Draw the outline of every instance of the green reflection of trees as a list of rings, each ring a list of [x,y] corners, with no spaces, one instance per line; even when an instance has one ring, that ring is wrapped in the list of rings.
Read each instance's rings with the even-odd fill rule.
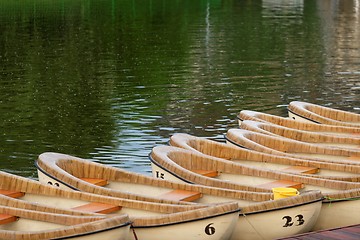
[[[0,90],[2,110],[0,126],[3,130],[2,144],[4,148],[2,157],[13,156],[9,166],[21,165],[28,161],[31,165],[34,158],[29,161],[28,156],[33,156],[44,151],[58,151],[83,156],[93,151],[95,147],[112,145],[115,128],[112,98],[121,99],[131,94],[134,86],[142,86],[152,84],[158,85],[168,80],[168,75],[162,70],[176,67],[187,57],[183,53],[188,45],[187,30],[186,26],[194,14],[204,5],[204,1],[194,3],[190,1],[175,1],[170,4],[166,1],[28,1],[2,1],[0,11],[0,42],[1,86]]]
[[[120,137],[128,128],[154,130],[165,137],[168,132],[162,132],[161,127],[188,129],[192,126],[202,128],[205,122],[212,125],[228,117],[229,113],[254,105],[261,99],[267,104],[282,103],[277,90],[283,88],[282,78],[286,67],[283,62],[299,43],[300,48],[306,46],[308,38],[318,38],[311,33],[317,28],[309,20],[284,23],[275,18],[264,19],[262,1],[178,0],[102,0],[62,1],[35,0],[31,1],[0,1],[0,101],[1,105],[0,126],[3,130],[0,144],[5,146],[0,155],[5,158],[13,155],[10,165],[24,166],[27,160],[29,166],[36,155],[44,151],[57,151],[88,158],[98,147],[107,146],[115,148],[125,140]],[[299,39],[296,32],[305,30],[312,27]],[[201,129],[192,133],[204,134]],[[305,13],[313,15],[312,8]],[[146,124],[141,121],[148,117]]]

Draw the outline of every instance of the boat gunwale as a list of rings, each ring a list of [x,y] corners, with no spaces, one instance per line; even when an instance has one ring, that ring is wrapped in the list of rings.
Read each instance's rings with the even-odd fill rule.
[[[115,227],[111,227],[109,228],[96,231],[83,233],[84,234],[79,234],[74,236],[70,236],[57,238],[52,238],[55,239],[68,239],[81,237],[93,234],[95,234],[108,231],[123,227],[129,225],[130,225],[130,228],[132,228],[132,221],[129,221],[129,223],[122,226]]]
[[[293,172],[284,171],[280,169],[270,169],[268,170],[278,171],[286,173],[296,174],[311,177],[316,177],[336,180],[353,181],[360,179],[360,166],[356,165],[347,166],[343,164],[337,163],[329,164],[325,162],[287,156],[260,152],[256,150],[245,148],[229,139],[230,144],[217,142],[206,138],[202,138],[183,133],[178,133],[171,136],[170,145],[186,149],[217,158],[226,160],[230,162],[251,167],[257,167],[250,164],[244,164],[240,161],[248,161],[252,162],[277,164],[289,166],[299,166],[315,168],[320,169],[318,170],[325,169],[331,171],[338,171],[347,172],[351,174],[355,174],[359,173],[358,176],[340,177],[328,175],[323,176],[312,174]],[[260,121],[256,123],[262,124]]]
[[[194,206],[198,204],[190,202],[163,199],[159,197],[150,197],[146,195],[142,194],[136,194],[120,190],[116,190],[99,186],[94,185],[78,178],[61,167],[57,164],[57,160],[58,161],[66,162],[68,158],[73,161],[76,161],[80,164],[86,164],[92,167],[97,168],[105,169],[113,173],[128,174],[135,175],[135,177],[138,177],[137,182],[142,178],[148,178],[148,176],[143,175],[136,173],[125,172],[124,170],[109,166],[104,165],[73,156],[59,153],[49,152],[45,152],[39,156],[38,162],[42,161],[44,165],[59,176],[55,176],[48,172],[47,175],[53,179],[60,182],[64,182],[64,180],[60,180],[60,177],[64,177],[65,179],[70,180],[78,185],[77,187],[73,186],[69,183],[65,182],[67,186],[69,185],[76,189],[94,194],[107,195],[105,196],[127,199],[131,201],[140,201],[157,203],[174,205]],[[50,165],[60,170],[59,172],[55,169],[51,169],[48,164],[41,160],[42,157],[46,158],[50,153],[50,158],[60,158],[55,160]],[[110,176],[114,179],[106,179],[111,181],[112,180],[116,182],[122,182],[117,178]],[[43,171],[47,172],[47,170],[43,168],[38,164],[37,164]],[[157,179],[153,179],[153,181],[157,181],[163,184],[165,184]],[[171,184],[175,185],[171,187],[177,186],[176,182]],[[125,179],[130,183],[129,179]],[[160,187],[165,187],[161,185]],[[63,157],[64,159],[60,159]]]
[[[292,139],[298,141],[307,143],[316,144],[320,138],[325,147],[327,143],[352,144],[360,147],[360,138],[353,138],[346,136],[333,135],[325,134],[317,132],[311,132],[282,126],[270,123],[262,122],[251,120],[244,120],[241,125],[241,129],[249,130],[250,131],[257,132],[277,137],[283,137],[286,139]],[[332,147],[343,148],[340,144],[339,146],[330,146]],[[356,149],[356,147],[353,148]]]
[[[327,147],[299,141],[278,136],[273,136],[262,133],[247,130],[243,129],[237,129],[233,128],[228,130],[228,132],[224,136],[227,141],[239,147],[250,149],[244,146],[228,137],[229,133],[233,135],[242,140],[245,139],[253,145],[260,147],[262,149],[267,149],[267,154],[273,154],[290,157],[300,158],[304,159],[320,161],[328,163],[345,164],[349,164],[358,166],[360,165],[360,161],[354,161],[350,159],[338,160],[333,159],[329,159],[313,158],[298,156],[293,153],[289,153],[267,146],[261,144],[254,140],[247,137],[249,134],[253,139],[253,135],[261,136],[264,138],[270,139],[274,141],[295,145],[299,145],[304,148],[308,148],[313,151],[308,153],[331,155],[333,155],[336,153],[337,156],[348,157],[360,157],[360,150],[339,148]],[[235,131],[236,132],[242,132],[238,134],[231,133]],[[343,155],[346,153],[348,155]]]
[[[356,137],[354,134],[360,134],[360,127],[352,126],[345,126],[326,124],[320,124],[312,122],[303,122],[294,120],[288,117],[283,117],[266,113],[250,110],[241,110],[237,116],[238,121],[241,126],[241,121],[248,120],[269,123],[281,126],[310,132],[314,132],[330,134],[346,134],[352,137]]]
[[[317,121],[310,118],[306,116],[303,116],[299,114],[288,108],[287,107],[288,112],[289,112],[299,117],[300,118],[306,119],[307,120],[312,123],[319,124],[324,124],[322,123]]]
[[[146,181],[150,179],[154,181],[154,185],[158,187],[162,187],[172,189],[176,189],[190,191],[194,191],[199,192],[203,194],[213,195],[215,196],[229,198],[236,198],[243,197],[243,195],[246,195],[246,192],[241,192],[233,190],[227,189],[214,188],[210,186],[201,185],[195,184],[181,183],[172,181],[168,181],[161,179],[154,178],[154,177],[145,176],[144,180]],[[259,192],[258,195],[261,200],[269,198],[269,193]],[[203,203],[191,203],[191,205],[190,204],[186,204],[186,206],[193,206],[204,205]],[[117,167],[115,171],[118,171]],[[158,183],[159,183],[159,185],[155,185]],[[113,168],[115,167],[111,167],[109,168]]]
[[[240,209],[237,202],[231,200],[226,202],[207,204],[196,204],[194,203],[182,205],[178,205],[166,203],[154,202],[138,201],[130,199],[129,201],[143,202],[143,204],[147,204],[156,205],[160,208],[169,206],[172,207],[171,209],[163,210],[161,215],[154,216],[148,217],[134,217],[130,219],[133,221],[132,226],[142,227],[161,226],[177,224],[184,223],[190,221],[194,222],[203,219],[209,219],[213,218],[217,216],[229,214],[240,211]],[[66,161],[66,158],[76,161],[87,163],[91,162],[83,159],[68,155],[55,153],[50,153],[51,162],[61,170],[60,166],[56,165],[57,160],[62,159],[62,161]],[[63,169],[61,171],[65,171],[67,175],[72,175]],[[109,167],[116,171],[117,169],[113,167]],[[144,208],[150,211],[152,210],[148,208]],[[160,180],[156,180],[160,182],[165,182]],[[177,207],[175,210],[173,206]],[[100,167],[103,166],[99,163]],[[178,183],[173,183],[176,185]],[[97,163],[93,163],[96,165]]]
[[[25,191],[25,193],[35,194],[49,196],[58,197],[62,197],[79,200],[86,202],[96,202],[108,204],[117,205],[125,207],[137,209],[145,209],[149,211],[158,211],[163,215],[177,211],[181,212],[190,210],[194,210],[204,208],[208,206],[204,204],[193,204],[189,205],[187,204],[181,205],[174,204],[155,202],[149,202],[138,200],[107,196],[92,193],[77,191],[62,189],[55,187],[43,184],[39,182],[4,172],[5,177],[7,176],[8,181],[4,181],[4,186],[8,186],[7,182],[11,182],[9,181],[13,179],[17,180],[12,182],[20,185],[15,189],[18,191],[23,191],[29,187],[31,188],[31,191]],[[36,209],[40,206],[46,208],[46,207],[54,211],[59,210],[53,213],[68,214],[75,213],[72,215],[95,215],[99,216],[99,214],[94,213],[90,213],[74,210],[69,211],[63,208],[59,208],[50,206],[45,204],[40,203],[34,205]],[[26,200],[16,199],[5,196],[0,197],[6,200],[0,201],[0,205],[4,205],[7,200],[16,201],[22,203],[28,203]],[[39,186],[44,188],[39,190],[39,187],[32,187],[32,183],[33,181]],[[50,193],[46,192],[42,193],[49,188]],[[167,207],[171,207],[171,211],[165,209]],[[163,206],[165,210],[159,211]],[[46,212],[46,210],[40,210],[38,211]],[[134,203],[136,207],[133,206]]]
[[[42,237],[51,237],[48,235],[56,235],[50,238],[53,239],[68,239],[95,234],[128,226],[130,227],[132,222],[127,214],[121,214],[109,216],[102,215],[92,216],[80,216],[57,213],[38,211],[21,208],[0,205],[0,212],[4,214],[14,215],[20,218],[43,222],[49,222],[62,225],[60,228],[30,231],[6,230],[0,230],[0,235],[7,236],[8,232],[11,236],[22,237],[21,239],[27,239],[35,237],[43,239]],[[62,233],[68,236],[58,236]],[[69,219],[72,223],[67,225]],[[88,229],[90,225],[94,229]],[[107,224],[111,224],[108,227]]]
[[[81,192],[82,191],[77,188],[61,180],[45,171],[43,168],[42,169],[38,163],[38,160],[35,160],[34,164],[37,169],[38,170],[45,175],[50,178],[53,179],[58,182],[75,191],[77,191]]]
[[[360,114],[352,112],[320,105],[308,102],[298,101],[291,101],[287,108],[288,112],[289,112],[301,118],[322,124],[322,123],[334,125],[360,127]]]
[[[250,207],[241,207],[241,212],[240,210],[239,216],[247,215],[251,215],[269,212],[275,211],[297,207],[310,204],[315,203],[319,201],[323,201],[325,198],[326,197],[322,196],[317,199],[312,200],[295,204],[291,204],[275,208],[273,208],[262,210],[256,210],[258,211],[253,210],[248,212],[245,212],[243,211]],[[163,170],[171,174],[173,174],[171,171],[161,165],[155,160],[151,157],[149,155],[150,161]],[[263,202],[253,202],[255,203],[250,206],[253,207],[256,205],[263,205]],[[289,199],[278,199],[280,200],[275,200],[279,202],[281,201],[283,202]],[[316,190],[311,190],[311,192],[319,192],[319,194],[321,194],[320,191]],[[254,192],[257,194],[258,194],[258,192]],[[270,199],[272,200],[270,201],[276,201],[274,200]],[[197,183],[192,183],[195,184]]]
[[[163,150],[164,149],[156,150],[163,156],[157,156],[162,162],[166,163],[166,167],[170,167],[169,171],[173,172],[175,170],[182,172],[182,168],[187,170],[186,172],[190,171],[184,167],[179,168],[177,163],[168,156],[169,152],[171,152],[184,155],[186,152],[186,157],[187,161],[191,161],[189,159],[194,157],[196,161],[206,161],[203,159],[211,159],[212,163],[211,166],[215,167],[214,162],[217,162],[218,165],[222,165],[222,169],[227,169],[233,172],[231,174],[244,174],[243,171],[248,172],[247,175],[251,172],[252,176],[255,176],[271,178],[278,180],[288,180],[302,183],[308,185],[312,185],[334,189],[334,192],[323,193],[324,196],[335,198],[356,198],[360,197],[360,183],[349,182],[345,181],[326,179],[283,173],[276,171],[270,171],[257,168],[252,168],[230,163],[225,160],[201,154],[190,150],[172,146],[160,146],[156,148],[168,148]],[[233,181],[225,182],[227,188],[238,190],[238,185]],[[193,178],[197,177],[198,179],[207,177],[197,176],[197,174],[193,174]],[[207,178],[208,180],[213,182],[211,178]],[[167,160],[168,157],[171,160]],[[207,181],[205,184],[209,184]],[[152,152],[153,153],[155,148],[154,148]],[[201,160],[196,160],[197,158]]]

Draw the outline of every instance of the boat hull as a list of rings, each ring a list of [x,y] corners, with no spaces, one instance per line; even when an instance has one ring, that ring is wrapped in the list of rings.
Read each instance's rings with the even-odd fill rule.
[[[307,121],[307,122],[294,121],[293,119],[278,116],[254,111],[247,110],[243,110],[239,113],[238,118],[239,125],[241,128],[242,121],[246,120],[250,120],[260,122],[270,123],[284,127],[305,131],[310,132],[325,134],[332,136],[342,136],[354,138],[360,138],[360,128],[358,127],[344,126],[324,124],[319,124],[312,122]]]
[[[311,203],[280,210],[259,213],[246,215],[247,214],[240,214],[238,224],[235,232],[237,236],[241,236],[241,239],[248,240],[256,240],[273,239],[290,236],[311,231],[317,220],[320,214],[321,205],[322,205],[321,201]]]
[[[48,175],[42,171],[38,169],[37,170],[38,178],[39,182],[62,189],[67,190],[77,190],[77,189],[69,185],[58,180],[54,178],[49,175]]]
[[[195,239],[217,239],[222,240],[231,239],[234,230],[237,226],[237,222],[239,213],[235,212],[233,213],[219,216],[201,220],[200,221],[160,226],[148,227],[133,227],[134,233],[130,235],[130,240],[145,239],[149,240],[170,239],[174,240]],[[232,239],[240,239],[236,237]]]
[[[125,240],[129,239],[130,225],[130,221],[127,215],[115,215],[107,217],[99,215],[95,216],[76,216],[65,214],[59,214],[55,213],[29,210],[22,208],[11,207],[6,205],[0,205],[0,239],[5,239],[9,240],[16,239],[28,240],[37,239],[68,239],[91,240],[95,240],[99,239],[106,240]]]
[[[311,231],[319,216],[322,203],[321,198],[319,200],[281,209],[277,209],[272,211],[267,211],[245,214],[240,213],[233,235],[232,240],[241,239],[248,240],[259,239],[259,240],[280,238]],[[181,183],[186,182],[186,180],[169,172],[152,162],[152,168],[153,176],[156,177],[162,176],[163,179],[169,180]]]
[[[325,134],[315,133],[308,132],[284,127],[277,125],[246,120],[244,120],[241,126],[241,129],[249,130],[250,131],[257,132],[277,137],[283,137],[287,139],[292,139],[297,141],[331,147],[343,148],[357,150],[360,148],[360,139],[351,137],[339,136],[330,136]]]
[[[90,232],[77,235],[73,236],[67,236],[66,239],[89,240],[127,240],[132,239],[130,233],[130,225],[119,228],[109,229],[105,229],[101,231],[95,232]],[[44,223],[42,222],[26,221],[28,222],[23,224],[27,224],[27,229],[29,229],[29,222],[31,225],[32,231],[34,231],[34,229],[43,229],[42,231],[49,231],[48,229],[44,229],[44,227],[45,226],[36,226],[39,225],[44,225]],[[14,232],[18,231],[18,227],[17,227],[14,222],[12,227],[11,225],[10,230],[9,230],[9,226],[6,226],[0,225],[0,230],[15,231]],[[31,231],[27,231],[27,232],[21,239],[34,239],[31,233]],[[7,240],[15,239],[19,239],[21,238],[12,238],[8,236],[5,236]],[[48,239],[46,238],[40,238],[37,235],[35,239]],[[64,237],[60,237],[58,238],[51,238],[54,239],[64,239]],[[0,235],[0,239],[4,239]],[[20,237],[19,235],[16,237]]]
[[[355,198],[353,199],[336,200],[332,201],[324,200],[322,206],[320,215],[313,229],[314,231],[327,229],[341,227],[358,224],[360,223],[360,198]]]
[[[310,103],[297,101],[292,101],[288,106],[288,113],[290,118],[300,121],[311,121],[316,123],[336,125],[341,126],[360,127],[360,114],[355,113],[338,109],[332,108]]]
[[[319,123],[315,121],[301,116],[293,113],[293,112],[288,111],[288,115],[290,119],[300,122],[307,123]]]
[[[307,177],[296,175],[287,175],[280,173],[276,173],[278,178],[287,179],[302,183],[306,185],[300,190],[300,195],[306,194],[307,190],[322,190],[322,194],[326,197],[322,201],[324,205],[320,203],[315,211],[303,210],[303,212],[292,212],[285,216],[281,216],[281,219],[286,221],[283,225],[288,225],[295,226],[300,223],[310,221],[309,226],[303,231],[308,231],[313,229],[318,230],[329,228],[339,227],[354,224],[359,224],[360,220],[360,216],[358,213],[360,210],[360,197],[359,183],[352,183],[344,181],[336,181],[324,179]],[[222,187],[227,188],[235,189],[237,183],[245,184],[244,178],[235,179],[235,175],[242,170],[245,172],[245,167],[229,163],[224,160],[213,159],[189,150],[168,146],[154,148],[151,155],[153,172],[154,171],[161,175],[164,179],[177,178],[177,181],[184,181],[184,179],[198,183],[201,181],[195,172],[191,172],[191,169],[201,166],[202,169],[211,170],[215,169],[221,173],[219,176],[223,176]],[[275,226],[267,228],[270,223],[276,223],[276,219],[271,219],[277,212],[268,218],[263,217],[259,219],[254,218],[252,222],[249,221],[248,226],[244,227],[244,231],[248,231],[252,228],[256,229],[255,233],[242,233],[250,239],[262,238],[264,236],[271,236],[271,232],[278,238],[277,234],[282,233],[281,230],[277,230]],[[251,180],[258,176],[262,176],[274,174],[274,172],[266,172],[259,169],[252,169],[252,174],[247,175]],[[239,205],[242,209],[241,213],[253,213],[246,208],[248,207]],[[205,184],[209,184],[215,183],[211,178],[207,178]],[[296,199],[296,197],[288,197],[287,200],[291,201]],[[263,222],[260,224],[263,219],[267,219],[268,223]],[[290,235],[299,234],[291,231]],[[291,212],[291,208],[285,210]],[[232,172],[233,178],[229,177]],[[277,199],[272,202],[276,204]],[[251,216],[244,220],[249,220]],[[243,227],[245,223],[238,227]],[[259,225],[259,229],[254,228]],[[311,217],[317,215],[319,217]]]
[[[90,234],[87,234],[82,236],[78,236],[68,239],[85,240],[127,240],[132,238],[130,238],[131,230],[129,225],[128,227],[126,227],[115,229],[108,230]]]
[[[257,132],[241,129],[229,129],[227,132],[225,137],[228,143],[241,147],[269,154],[273,154],[283,156],[303,159],[313,161],[319,161],[325,163],[330,163],[360,166],[360,153],[359,149],[342,148],[317,145],[312,143],[307,143],[291,139],[269,135]],[[344,178],[347,181],[352,181],[354,180]],[[352,173],[358,174],[359,172],[356,171]]]
[[[227,212],[223,212],[215,215],[210,214],[207,216],[202,218],[194,217],[190,220],[175,222],[169,222],[165,221],[163,224],[159,223],[150,224],[147,221],[146,224],[142,225],[137,222],[138,217],[131,218],[134,222],[129,234],[128,240],[147,239],[147,240],[170,239],[178,240],[187,239],[208,239],[221,240],[230,239],[238,220],[239,213],[239,209],[238,209]],[[40,181],[57,187],[61,189],[74,189],[74,188],[65,183],[58,180],[50,175],[47,174],[42,171],[38,170],[38,177]],[[143,222],[141,218],[139,222]],[[155,215],[154,219],[156,219]]]
[[[319,161],[313,161],[305,159],[286,156],[282,156],[266,153],[266,149],[263,151],[257,151],[240,147],[228,141],[229,144],[218,142],[208,139],[192,136],[188,134],[177,133],[170,137],[169,145],[190,150],[195,152],[227,161],[230,163],[234,163],[243,165],[247,167],[254,167],[268,170],[279,171],[284,173],[301,175],[311,177],[318,177],[322,178],[343,180],[350,181],[355,180],[360,177],[360,166],[352,166],[351,168],[343,164],[329,164]],[[242,123],[246,130],[261,133],[262,128],[259,126],[267,127],[267,129],[273,128],[278,129],[273,124],[269,124],[246,120]],[[360,144],[359,139],[352,139],[346,138],[347,140],[356,142]],[[337,137],[326,137],[327,141],[331,141]],[[289,129],[290,131],[295,131],[297,130]],[[277,131],[280,132],[285,133],[285,131]],[[266,136],[271,136],[270,134],[266,134]],[[301,134],[293,134],[297,136]]]

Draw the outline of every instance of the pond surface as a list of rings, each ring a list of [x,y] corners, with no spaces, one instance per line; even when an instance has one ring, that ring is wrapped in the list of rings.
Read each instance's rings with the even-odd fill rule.
[[[172,0],[106,0],[54,1],[42,0],[16,1],[4,0],[0,5],[0,170],[37,179],[34,162],[39,154],[48,151],[64,153],[149,175],[151,171],[148,156],[153,146],[166,144],[172,134],[182,132],[221,140],[229,128],[237,127],[237,114],[243,109],[261,111],[286,117],[286,105],[293,100],[306,101],[351,111],[360,112],[360,0],[337,1],[333,0],[255,0],[251,1],[235,0]]]

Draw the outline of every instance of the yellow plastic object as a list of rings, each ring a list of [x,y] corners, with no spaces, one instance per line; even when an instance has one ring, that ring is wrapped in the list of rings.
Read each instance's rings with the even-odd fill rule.
[[[298,189],[292,188],[276,187],[278,188],[272,188],[272,189],[274,196],[274,200],[284,198],[290,197],[294,196],[299,195]]]

